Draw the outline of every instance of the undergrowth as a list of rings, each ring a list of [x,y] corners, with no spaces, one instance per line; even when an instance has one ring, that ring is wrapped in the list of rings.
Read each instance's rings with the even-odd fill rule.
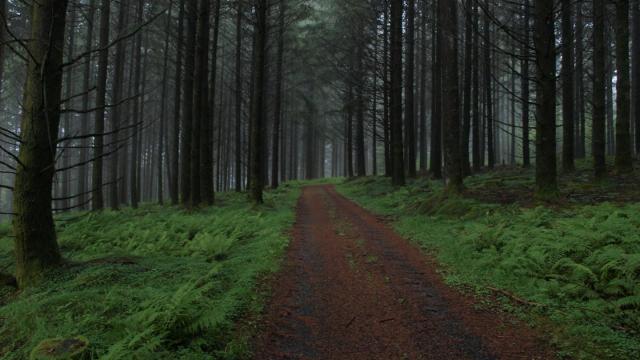
[[[276,270],[288,241],[285,232],[293,222],[293,206],[299,193],[296,186],[285,186],[282,190],[268,193],[266,205],[257,208],[249,206],[244,195],[222,195],[217,206],[202,211],[188,212],[174,208],[146,206],[138,210],[126,209],[119,212],[108,211],[98,214],[73,215],[58,221],[59,243],[68,264],[52,275],[40,286],[18,294],[0,293],[0,357],[7,360],[28,358],[28,354],[40,341],[50,338],[84,336],[90,341],[91,358],[110,359],[238,359],[248,355],[248,341],[254,326],[247,314],[259,314],[263,296],[257,283]],[[12,244],[7,224],[0,227],[0,271],[13,270]]]
[[[490,204],[467,198],[445,196],[439,183],[418,180],[405,188],[393,188],[387,179],[369,178],[344,183],[338,186],[339,191],[375,212],[395,219],[395,226],[399,233],[417,243],[427,251],[434,253],[442,264],[447,281],[455,285],[473,286],[479,292],[487,293],[492,288],[500,288],[538,305],[523,313],[518,307],[512,309],[532,321],[551,319],[551,336],[561,355],[577,359],[640,359],[640,203],[581,205],[549,208],[544,206],[525,208],[515,205]],[[497,180],[489,175],[469,179],[469,185],[477,187]]]

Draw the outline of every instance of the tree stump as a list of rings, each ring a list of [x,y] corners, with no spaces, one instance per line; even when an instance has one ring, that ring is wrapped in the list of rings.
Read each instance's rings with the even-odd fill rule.
[[[88,354],[89,342],[85,337],[79,336],[78,337],[68,338],[57,338],[44,340],[33,349],[30,356],[30,360],[83,360]]]

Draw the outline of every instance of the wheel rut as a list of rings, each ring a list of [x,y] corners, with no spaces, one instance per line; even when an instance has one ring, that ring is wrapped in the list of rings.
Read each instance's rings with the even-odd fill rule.
[[[297,218],[292,240],[283,269],[273,281],[274,293],[265,311],[261,334],[256,341],[255,359],[435,359],[553,359],[552,352],[531,329],[503,315],[478,308],[472,299],[446,286],[437,272],[435,262],[399,236],[378,218],[336,192],[332,186],[305,187],[297,206]]]

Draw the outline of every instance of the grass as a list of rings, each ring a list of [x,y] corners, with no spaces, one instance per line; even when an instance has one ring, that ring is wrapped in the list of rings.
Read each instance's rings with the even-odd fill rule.
[[[485,295],[497,288],[538,305],[525,310],[518,306],[510,308],[539,326],[544,326],[562,356],[577,359],[640,359],[640,202],[616,203],[605,202],[587,205],[569,200],[564,204],[555,204],[551,207],[526,201],[524,205],[485,194],[484,198],[495,198],[492,202],[466,197],[448,197],[444,195],[441,183],[418,179],[405,188],[392,188],[387,178],[367,178],[346,182],[338,186],[339,191],[376,213],[392,217],[397,231],[437,257],[443,268],[443,273],[448,283],[472,288]],[[471,177],[467,182],[470,194],[480,194],[483,189],[502,188],[504,193],[532,182],[527,172],[514,177],[504,173]],[[564,189],[565,194],[577,189]],[[607,190],[612,184],[605,184]]]
[[[110,359],[239,359],[249,355],[248,343],[255,326],[251,319],[260,312],[263,298],[260,281],[277,270],[289,239],[285,233],[294,220],[293,206],[299,193],[297,185],[285,185],[282,189],[266,194],[266,205],[256,208],[248,206],[244,195],[221,195],[218,206],[192,213],[175,208],[146,206],[138,210],[127,209],[117,212],[84,215],[58,222],[59,242],[64,256],[70,263],[50,276],[41,286],[13,295],[5,289],[0,297],[0,324],[0,357],[7,360],[28,358],[30,351],[44,339],[83,336],[90,342],[91,358]],[[9,225],[1,225],[0,230],[0,272],[13,269],[12,241],[9,237]]]

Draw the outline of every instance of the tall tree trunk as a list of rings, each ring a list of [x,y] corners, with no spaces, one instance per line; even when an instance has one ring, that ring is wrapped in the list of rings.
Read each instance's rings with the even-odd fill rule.
[[[34,285],[41,280],[47,270],[58,266],[61,260],[52,213],[52,188],[55,169],[56,147],[60,118],[63,52],[65,35],[67,0],[42,0],[31,4],[31,33],[29,45],[29,58],[21,127],[21,144],[14,188],[14,210],[13,229],[15,237],[16,275],[18,285],[22,288]]]
[[[169,51],[170,33],[173,5],[170,1],[170,7],[167,16],[167,20],[165,34],[165,41],[163,53],[162,80],[161,91],[159,125],[159,130],[157,148],[157,156],[160,158],[157,164],[158,168],[158,193],[157,191],[158,202],[160,205],[164,204],[164,200],[163,163],[163,153],[165,149],[164,143],[165,141],[165,129],[167,121],[167,95],[168,91]]]
[[[434,18],[432,32],[433,45],[432,58],[432,105],[431,128],[431,140],[430,169],[432,176],[436,179],[442,178],[442,80],[441,67],[442,63],[441,58],[441,47],[442,43],[440,27],[441,23],[440,18],[437,13],[437,6],[434,6]],[[434,0],[438,2],[442,0]]]
[[[243,0],[238,0],[237,3],[236,26],[236,50],[235,59],[236,63],[235,76],[235,157],[235,192],[242,192],[242,107],[242,38]]]
[[[633,64],[633,80],[632,84],[633,88],[632,93],[633,99],[640,99],[640,1],[634,1],[633,3],[633,53],[631,57]],[[636,156],[640,154],[640,106],[634,100],[633,114],[635,125]]]
[[[63,142],[62,159],[63,162],[62,167],[69,170],[64,170],[61,175],[62,188],[61,195],[63,199],[60,203],[61,209],[70,209],[71,199],[70,193],[71,191],[71,169],[69,169],[72,153],[71,155],[72,142]],[[65,95],[66,101],[65,108],[73,108],[74,88],[73,67],[69,67],[66,73]],[[69,37],[69,42],[67,48],[67,60],[71,62],[74,56],[76,33],[75,28],[68,28]],[[63,118],[63,126],[64,136],[68,136],[72,133],[71,126],[71,122],[73,116],[71,112],[66,112]],[[72,7],[69,16],[69,23],[74,24],[77,17],[76,10]]]
[[[605,151],[606,147],[605,136],[606,99],[605,88],[605,79],[606,69],[605,62],[606,56],[605,49],[605,0],[593,0],[593,14],[594,18],[593,33],[593,44],[594,48],[593,61],[593,87],[592,140],[595,176],[600,179],[606,177],[606,166]]]
[[[464,68],[464,84],[463,93],[464,100],[463,107],[463,125],[461,137],[461,151],[462,171],[465,176],[471,174],[471,165],[469,159],[469,142],[471,127],[471,107],[473,62],[472,58],[473,44],[472,40],[473,34],[473,0],[467,0],[465,7],[465,41]]]
[[[557,185],[556,152],[556,61],[554,15],[554,0],[535,0],[535,37],[534,35],[536,58],[537,99],[536,130],[536,194],[542,197],[555,196],[558,190]]]
[[[125,48],[126,42],[123,40],[119,40],[116,46],[116,51],[114,69],[114,75],[112,89],[112,97],[113,107],[111,113],[111,128],[112,134],[110,138],[111,143],[110,150],[109,173],[110,177],[109,192],[110,205],[113,210],[119,209],[119,195],[118,188],[120,184],[118,163],[119,159],[118,152],[119,154],[121,124],[120,124],[122,109],[121,103],[123,98],[124,66],[125,64]],[[118,25],[118,37],[122,37],[127,30],[128,24],[128,0],[122,0],[120,3]]]
[[[405,93],[405,106],[404,110],[405,116],[405,140],[407,173],[410,178],[416,178],[416,161],[415,128],[415,115],[414,111],[415,99],[414,79],[415,75],[415,0],[407,0],[406,27],[406,49],[405,62],[406,66],[404,95]]]
[[[428,112],[426,99],[427,85],[427,78],[428,64],[427,66],[428,54],[427,35],[428,13],[429,5],[427,1],[423,1],[422,14],[421,41],[421,61],[420,92],[421,94],[420,101],[420,168],[421,172],[425,173],[428,168],[428,145],[427,130]]]
[[[633,51],[632,57],[633,67],[633,80],[632,84],[633,88],[633,99],[640,99],[640,1],[633,1]],[[635,147],[636,155],[640,155],[640,106],[636,103],[634,107],[635,137]]]
[[[196,40],[198,11],[197,0],[186,0],[185,13],[187,28],[185,43],[184,62],[183,100],[182,107],[181,156],[181,200],[184,205],[190,206],[192,198],[192,174],[191,167],[192,145],[193,129],[192,129],[194,114],[194,85],[195,81],[194,76],[196,57]]]
[[[346,109],[347,111],[345,129],[345,159],[344,157],[345,165],[345,174],[347,178],[351,178],[354,176],[353,157],[353,129],[354,107],[354,85],[352,79],[347,79],[347,90]],[[353,65],[350,68],[350,73],[354,72]]]
[[[573,55],[574,47],[572,12],[572,0],[562,0],[562,85],[563,93],[562,97],[563,131],[563,147],[562,166],[564,172],[571,172],[575,170],[574,157],[574,135],[575,131],[574,124],[574,113],[575,109],[574,104],[574,59]]]
[[[254,99],[251,111],[251,129],[250,138],[251,144],[250,191],[251,197],[254,203],[259,204],[263,204],[264,175],[265,163],[264,148],[265,126],[266,124],[264,110],[266,88],[267,70],[267,53],[268,23],[268,7],[267,0],[255,0],[255,11],[256,15],[255,34],[255,68]]]
[[[133,94],[136,98],[133,101],[133,107],[132,111],[133,121],[133,126],[132,153],[129,173],[130,177],[131,195],[131,206],[136,209],[139,206],[140,198],[140,187],[138,174],[139,170],[139,162],[140,152],[139,148],[141,140],[140,133],[143,127],[140,123],[142,120],[139,109],[145,93],[141,91],[142,61],[142,34],[137,34],[135,40],[134,57],[135,61],[134,68],[134,81]],[[144,12],[144,0],[139,0],[137,10],[137,22],[142,23]]]
[[[391,102],[390,95],[391,97],[390,68],[390,32],[389,19],[390,11],[389,2],[386,2],[383,17],[383,55],[384,59],[383,64],[384,109],[383,130],[384,141],[385,163],[385,177],[391,177],[392,170],[391,161],[391,140],[390,136]]]
[[[524,9],[525,13],[524,20],[524,43],[522,47],[522,120],[522,136],[523,168],[529,168],[531,163],[530,154],[530,133],[529,129],[530,115],[530,60],[529,62],[530,52],[529,48],[530,44],[530,7],[529,0],[525,0]]]
[[[356,87],[356,105],[357,109],[356,126],[356,159],[357,171],[356,173],[358,177],[362,177],[366,176],[365,147],[364,124],[364,114],[365,110],[364,97],[364,88],[366,85],[364,70],[364,45],[359,45],[357,52]]]
[[[191,196],[192,194],[191,202],[192,206],[198,206],[203,202],[204,184],[204,177],[210,174],[204,174],[204,157],[209,155],[203,149],[205,148],[204,143],[209,139],[208,128],[209,116],[208,95],[209,87],[208,78],[210,27],[210,0],[200,0],[200,5],[198,11],[198,25],[196,47],[196,57],[194,79],[194,92],[192,137],[191,160],[191,179],[192,183]]]
[[[479,22],[479,7],[478,2],[474,0],[473,3],[473,64],[472,85],[473,89],[472,122],[472,140],[473,146],[472,150],[473,154],[473,171],[478,172],[482,169],[481,140],[480,136],[481,132],[481,124],[479,76],[480,74],[479,53],[480,49]]]
[[[92,206],[93,210],[101,210],[104,208],[103,185],[103,169],[104,143],[105,113],[109,52],[108,46],[109,42],[110,18],[110,1],[106,0],[102,0],[100,11],[100,35],[99,46],[100,50],[98,64],[98,73],[96,89],[96,105],[97,111],[95,117],[95,126],[94,131],[96,135],[94,142],[94,161],[92,175]]]
[[[172,205],[177,205],[180,200],[180,181],[181,177],[180,160],[180,140],[181,128],[180,123],[182,99],[182,83],[184,46],[183,42],[184,34],[185,0],[179,0],[179,7],[176,43],[175,78],[173,119],[171,137],[171,175],[173,179],[171,182],[170,194]]]
[[[586,158],[586,123],[585,108],[584,61],[584,42],[581,40],[575,42],[576,50],[576,65],[575,69],[576,85],[576,113],[577,119],[576,124],[578,129],[576,143],[576,157],[582,159]],[[583,39],[584,30],[583,11],[583,2],[577,2],[576,28],[575,31],[576,39]]]
[[[616,0],[616,21],[615,25],[616,49],[617,81],[617,110],[616,133],[616,155],[615,162],[617,171],[622,173],[631,172],[633,167],[632,160],[631,140],[630,125],[630,112],[631,108],[630,95],[629,33],[629,0]]]
[[[215,200],[214,167],[213,161],[214,157],[214,145],[213,141],[214,137],[215,121],[216,82],[218,53],[218,49],[220,22],[221,0],[217,0],[214,9],[214,23],[212,47],[211,54],[209,89],[208,114],[209,112],[206,131],[203,131],[203,136],[207,136],[201,141],[204,141],[203,168],[202,182],[204,201],[207,205],[213,205]]]
[[[443,87],[443,127],[445,131],[445,165],[447,184],[447,191],[455,193],[461,192],[463,188],[463,166],[461,157],[460,135],[461,131],[460,114],[458,61],[442,61]],[[442,59],[458,59],[458,23],[457,14],[458,6],[457,1],[439,1],[439,18],[442,41],[441,53]]]
[[[403,43],[402,28],[402,21],[403,5],[401,0],[392,0],[391,3],[391,102],[391,117],[390,121],[391,139],[391,148],[392,182],[394,186],[405,186],[405,181],[404,161],[402,131],[402,74],[402,47]]]
[[[272,176],[271,187],[274,189],[278,188],[279,184],[278,174],[279,174],[280,159],[279,155],[282,112],[283,82],[284,42],[286,9],[285,0],[279,0],[279,19],[278,28],[276,70],[276,80],[274,112],[273,137],[272,144],[272,154],[273,158],[272,163]]]
[[[79,169],[78,190],[79,195],[78,202],[81,209],[86,209],[88,204],[88,165],[89,155],[88,151],[89,145],[89,138],[82,138],[80,144],[80,163],[83,164]],[[83,136],[89,133],[89,123],[91,115],[88,111],[89,110],[91,85],[93,72],[92,59],[89,55],[85,60],[83,80],[83,89],[84,93],[82,97],[82,109],[86,112],[82,115],[80,132]],[[89,53],[92,49],[94,34],[94,24],[96,9],[96,0],[90,0],[89,7],[87,14],[87,31],[84,52]]]
[[[496,145],[494,139],[494,129],[493,118],[494,106],[492,94],[493,90],[492,89],[492,55],[491,57],[492,48],[489,15],[484,15],[484,65],[485,69],[484,73],[485,79],[485,94],[486,100],[485,104],[486,108],[486,122],[487,146],[488,165],[489,169],[493,169],[496,162]]]

